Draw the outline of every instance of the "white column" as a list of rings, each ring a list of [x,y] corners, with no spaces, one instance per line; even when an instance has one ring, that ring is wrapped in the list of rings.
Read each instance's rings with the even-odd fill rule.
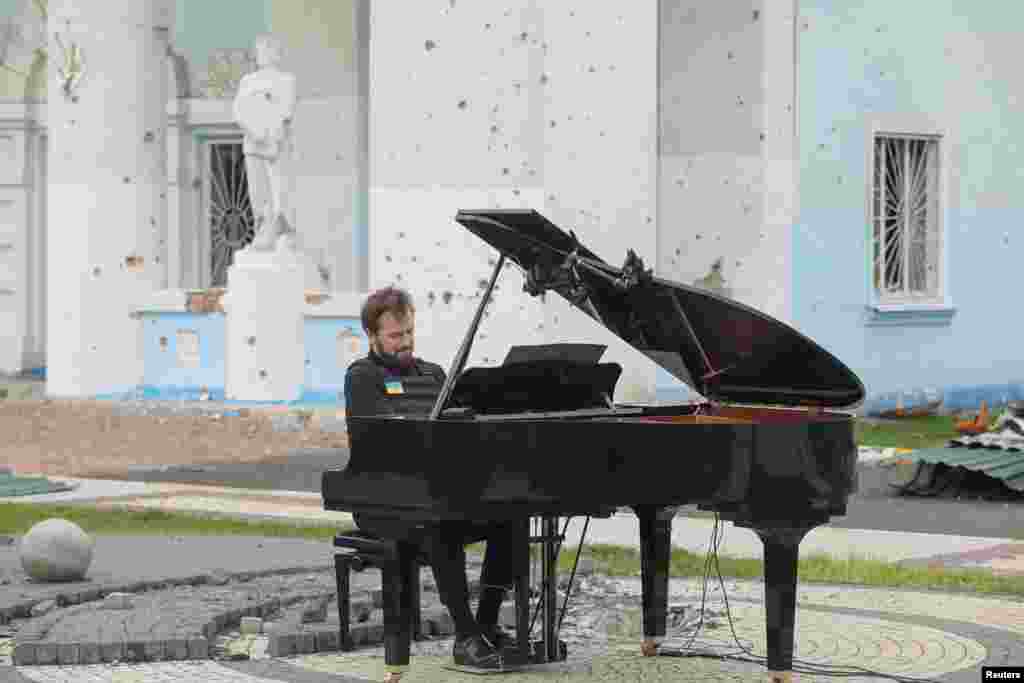
[[[161,286],[166,276],[161,238],[166,219],[162,194],[166,194],[165,134],[167,29],[174,18],[170,0],[136,0],[120,4],[105,0],[51,0],[49,19],[48,107],[49,111],[48,280],[47,393],[52,396],[83,396],[130,389],[141,381],[142,369],[139,322],[131,317],[136,302]],[[83,73],[67,94],[57,70],[68,68],[73,45],[77,48]]]
[[[189,134],[182,130],[185,117],[181,113],[182,107],[176,98],[168,104],[167,142],[167,201],[167,214],[166,247],[168,280],[167,289],[186,289],[185,275],[189,252],[186,242],[187,231],[183,229],[182,217],[189,215],[182,211],[181,164],[182,136]]]
[[[0,213],[0,331],[0,373],[13,373],[24,369],[26,358],[33,349],[33,296],[38,296],[31,280],[33,269],[33,220],[34,172],[32,123],[23,104],[4,106],[0,111]]]

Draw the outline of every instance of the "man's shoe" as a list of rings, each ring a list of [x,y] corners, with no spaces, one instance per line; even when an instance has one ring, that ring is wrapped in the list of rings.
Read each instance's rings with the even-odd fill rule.
[[[502,669],[502,659],[500,653],[493,643],[485,636],[481,634],[476,634],[457,641],[453,648],[453,657],[456,664],[462,666],[467,666],[485,669]]]
[[[500,652],[504,648],[514,645],[516,641],[512,634],[506,631],[500,625],[486,626],[481,625],[481,629],[483,634],[493,645],[496,650]]]

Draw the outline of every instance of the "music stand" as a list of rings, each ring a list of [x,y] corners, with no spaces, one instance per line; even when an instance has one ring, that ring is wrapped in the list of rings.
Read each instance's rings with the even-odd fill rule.
[[[532,362],[544,360],[557,360],[584,365],[597,365],[607,348],[607,345],[576,343],[556,343],[554,344],[530,345],[520,345],[512,346],[503,362],[503,365]]]

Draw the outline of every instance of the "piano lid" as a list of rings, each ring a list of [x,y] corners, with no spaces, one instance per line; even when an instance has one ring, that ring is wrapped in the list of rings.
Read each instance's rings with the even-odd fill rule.
[[[631,249],[622,268],[609,265],[579,243],[574,234],[563,231],[535,210],[527,209],[461,210],[454,219],[521,267],[527,280],[524,289],[534,295],[551,289],[708,399],[740,403],[852,407],[864,400],[864,388],[858,377],[833,355],[788,325],[741,303],[707,291],[654,277]]]

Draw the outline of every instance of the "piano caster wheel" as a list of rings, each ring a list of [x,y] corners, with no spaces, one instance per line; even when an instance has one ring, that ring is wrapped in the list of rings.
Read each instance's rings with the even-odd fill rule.
[[[768,681],[770,683],[792,683],[793,680],[791,671],[770,671]]]
[[[659,644],[656,640],[644,640],[641,644],[641,651],[644,657],[656,656]]]

